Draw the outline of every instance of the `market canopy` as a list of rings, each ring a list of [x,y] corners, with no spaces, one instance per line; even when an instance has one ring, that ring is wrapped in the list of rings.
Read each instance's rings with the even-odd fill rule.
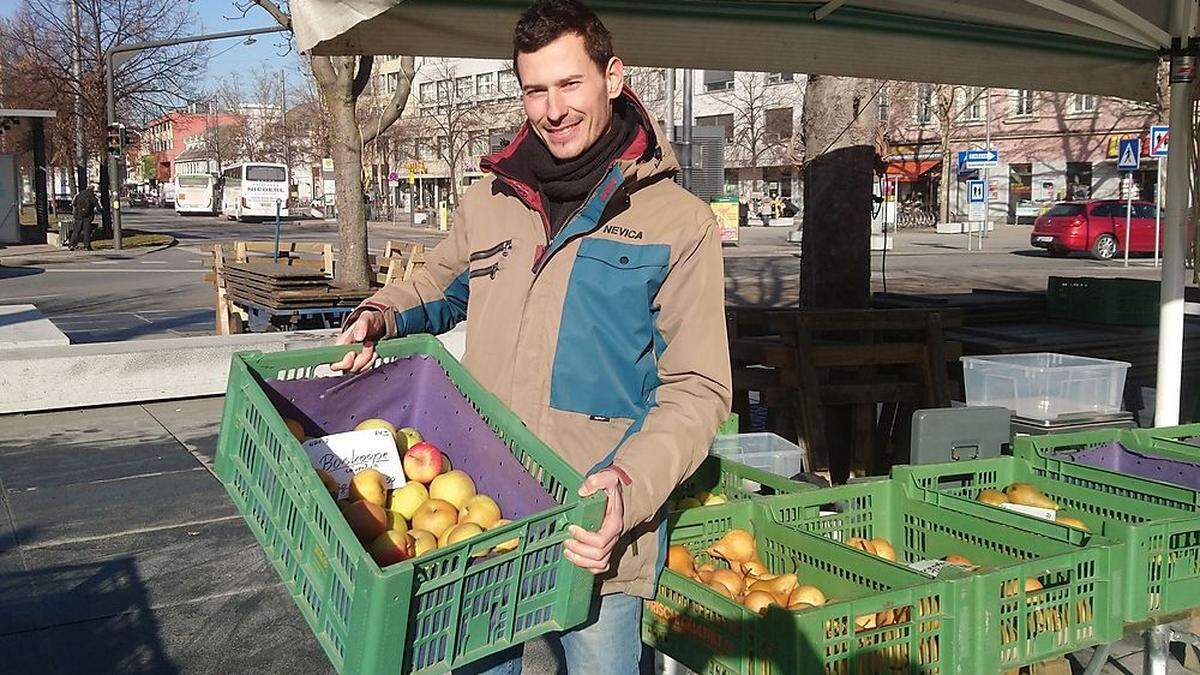
[[[616,52],[631,65],[791,72],[1100,94],[1139,100],[1155,100],[1160,51],[1169,46],[1169,0],[832,0],[825,2],[710,0],[592,0],[588,2],[614,34]],[[300,50],[317,54],[409,54],[427,56],[502,58],[511,57],[511,28],[530,0],[292,0],[293,24]]]

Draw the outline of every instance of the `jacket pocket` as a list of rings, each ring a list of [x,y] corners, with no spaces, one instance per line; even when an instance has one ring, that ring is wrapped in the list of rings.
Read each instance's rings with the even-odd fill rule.
[[[564,297],[561,320],[552,370],[549,403],[555,409],[611,418],[637,418],[649,407],[654,389],[658,386],[657,357],[663,346],[655,324],[657,314],[654,299],[667,273],[670,249],[666,244],[632,244],[604,239],[584,238],[580,244]]]
[[[469,258],[469,262],[477,262],[499,255],[507,257],[508,253],[512,247],[512,238],[498,243],[491,247],[470,253]]]

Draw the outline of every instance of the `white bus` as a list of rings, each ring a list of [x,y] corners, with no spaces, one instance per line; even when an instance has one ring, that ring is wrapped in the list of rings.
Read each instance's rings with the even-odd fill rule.
[[[181,174],[176,176],[173,182],[174,188],[174,199],[175,209],[178,214],[191,213],[197,213],[209,215],[215,215],[217,211],[217,200],[216,179],[210,174]]]
[[[288,172],[285,165],[268,163],[247,163],[233,166],[224,170],[222,177],[222,213],[225,217],[238,220],[275,218],[278,203],[280,217],[288,217]]]

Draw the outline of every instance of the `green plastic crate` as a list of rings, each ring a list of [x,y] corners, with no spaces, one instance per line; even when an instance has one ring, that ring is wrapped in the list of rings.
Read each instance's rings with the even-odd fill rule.
[[[948,555],[963,555],[980,568],[971,572],[955,566],[944,567],[937,578],[945,581],[949,591],[959,598],[958,630],[954,640],[956,669],[944,672],[991,673],[1026,665],[1121,637],[1121,622],[1111,606],[1113,561],[1120,549],[1112,543],[1078,546],[990,522],[982,518],[929,504],[913,494],[910,480],[877,479],[763,501],[762,505],[779,523],[841,543],[853,537],[887,539],[896,551],[897,561],[886,564],[909,572],[908,564],[940,560]],[[1045,588],[1031,593],[1015,592],[1029,578],[1038,579]],[[847,551],[871,560],[878,557],[839,543]]]
[[[1064,320],[1112,325],[1143,326],[1156,325],[1159,319],[1159,301],[1160,289],[1158,281],[1122,278],[1064,277],[1051,276],[1048,280],[1047,297],[1047,313],[1050,318]]]
[[[1114,589],[1120,593],[1120,616],[1126,623],[1136,623],[1186,610],[1200,603],[1200,517],[1180,501],[1161,496],[1171,486],[1059,461],[1029,461],[1013,457],[920,467],[898,467],[892,472],[896,477],[909,476],[926,501],[1006,525],[1071,543],[1084,542],[1099,537],[1124,544],[1119,576],[1123,581]],[[1065,513],[1079,518],[1090,529],[1090,533],[974,501],[981,489],[1003,490],[1013,482],[1031,483],[1057,502]]]
[[[265,354],[254,352],[236,354],[232,361],[215,464],[216,473],[282,579],[337,672],[371,675],[445,672],[544,633],[570,628],[587,619],[595,577],[563,558],[561,546],[571,523],[595,530],[604,514],[604,499],[600,494],[580,499],[575,492],[583,478],[525,428],[518,418],[485,389],[430,335],[378,343],[379,356],[384,361],[416,355],[432,356],[505,444],[560,505],[514,523],[382,570],[358,541],[265,392],[262,381],[285,375],[289,379],[312,377],[317,366],[338,361],[348,348],[330,347]],[[517,535],[521,542],[515,551],[482,558],[478,555]]]
[[[943,582],[860,555],[836,543],[778,525],[761,506],[768,500],[753,500],[675,513],[670,520],[670,541],[697,553],[697,562],[711,561],[726,566],[702,553],[732,527],[746,529],[754,533],[759,556],[773,573],[797,572],[800,583],[818,586],[829,600],[824,606],[796,612],[772,606],[764,615],[757,615],[700,583],[668,569],[662,572],[656,598],[647,602],[643,617],[643,641],[699,673],[726,675],[820,673],[872,673],[895,672],[950,673],[956,614],[953,599],[943,592]],[[855,619],[884,613],[901,621],[880,627],[858,629]]]
[[[1195,423],[1177,426],[1127,430],[1125,436],[1128,446],[1135,449],[1166,453],[1171,456],[1187,460],[1200,458],[1200,424]]]
[[[777,494],[787,494],[816,488],[763,470],[752,467],[718,456],[709,456],[704,460],[699,468],[673,491],[670,502],[675,507],[681,499],[703,492],[724,496],[730,501],[742,500]]]

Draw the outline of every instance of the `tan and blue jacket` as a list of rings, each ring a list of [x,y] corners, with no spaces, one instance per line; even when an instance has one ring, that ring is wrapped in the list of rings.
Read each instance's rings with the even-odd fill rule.
[[[652,598],[665,549],[661,540],[664,502],[677,484],[693,472],[705,456],[718,426],[729,414],[731,399],[730,370],[724,318],[724,273],[719,233],[712,209],[670,179],[679,168],[668,142],[629,89],[624,91],[643,118],[640,131],[581,206],[552,237],[543,202],[522,155],[525,144],[538,142],[527,124],[506,148],[481,162],[490,175],[467,189],[452,217],[450,235],[426,255],[425,267],[413,280],[385,285],[347,320],[368,309],[382,311],[389,337],[418,333],[442,333],[466,319],[467,339],[463,362],[473,375],[512,409],[533,432],[584,475],[612,463],[626,474],[624,537],[614,552],[612,570],[602,576],[602,593],[621,592]]]

